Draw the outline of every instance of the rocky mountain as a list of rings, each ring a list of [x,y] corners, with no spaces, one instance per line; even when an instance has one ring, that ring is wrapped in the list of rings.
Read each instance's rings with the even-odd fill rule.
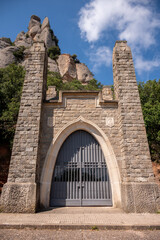
[[[64,82],[74,80],[72,79],[77,79],[83,83],[84,84],[85,84],[91,80],[92,78],[93,80],[93,75],[88,68],[84,63],[75,63],[75,62],[71,55],[67,54],[61,54],[56,61],[51,59],[49,59],[48,64],[49,70],[52,71],[60,73],[61,76]]]
[[[51,29],[48,17],[45,18],[41,25],[41,20],[38,16],[32,15],[29,22],[28,31],[26,33],[23,31],[18,34],[13,44],[9,39],[4,37],[0,38],[0,68],[3,68],[12,63],[17,61],[17,55],[22,57],[18,59],[18,63],[23,65],[24,67],[26,66],[28,49],[31,47],[34,41],[44,41],[45,44],[48,50],[53,50],[57,48],[59,49],[58,40],[54,34],[53,30]],[[48,70],[59,73],[64,81],[71,81],[72,79],[76,79],[80,80],[83,84],[87,84],[89,80],[93,79],[93,75],[88,68],[84,63],[76,62],[74,58],[69,54],[59,54],[54,58],[48,58]]]
[[[12,63],[16,61],[16,59],[13,54],[14,50],[15,51],[19,49],[15,46],[12,46],[12,44],[10,40],[10,39],[2,37],[1,39],[0,37],[0,68],[3,68]]]

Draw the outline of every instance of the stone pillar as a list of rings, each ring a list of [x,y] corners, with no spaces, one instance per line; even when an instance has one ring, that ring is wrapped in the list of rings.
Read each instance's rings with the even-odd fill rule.
[[[1,202],[1,207],[3,212],[23,212],[23,213],[36,211],[37,195],[37,186],[36,182],[37,174],[36,175],[37,170],[39,150],[39,146],[40,130],[41,119],[42,103],[45,96],[46,84],[46,72],[47,68],[46,49],[43,42],[35,42],[30,49],[28,56],[28,61],[22,94],[20,107],[14,140],[11,161],[9,171],[8,181],[4,186],[2,191]]]
[[[156,193],[158,186],[154,181],[154,177],[151,162],[148,144],[142,112],[137,83],[135,73],[131,50],[127,45],[127,41],[117,41],[114,48],[113,53],[113,70],[114,82],[115,96],[118,101],[118,117],[121,140],[120,145],[122,157],[122,164],[121,177],[122,181],[121,192],[123,209],[127,212],[155,212],[157,207],[156,202]]]

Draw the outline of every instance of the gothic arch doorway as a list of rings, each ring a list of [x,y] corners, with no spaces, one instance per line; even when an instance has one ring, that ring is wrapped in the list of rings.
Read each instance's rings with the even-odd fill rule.
[[[121,181],[118,164],[117,165],[117,160],[112,147],[108,138],[103,131],[103,130],[98,127],[95,123],[80,116],[75,120],[67,124],[61,129],[59,131],[56,135],[51,143],[46,156],[42,171],[40,183],[40,206],[43,208],[48,208],[50,205],[50,198],[51,194],[50,192],[52,183],[53,171],[54,171],[58,154],[64,142],[71,134],[77,130],[83,130],[91,134],[97,141],[101,147],[105,158],[110,178],[111,187],[112,195],[112,199],[113,207],[121,207],[121,189],[120,187]]]
[[[112,196],[111,191],[110,180],[108,172],[105,158],[101,147],[97,141],[91,134],[86,131],[82,130],[77,130],[68,136],[62,145],[58,154],[53,174],[51,187],[50,202],[50,206],[98,206],[103,205],[108,206],[112,206]]]

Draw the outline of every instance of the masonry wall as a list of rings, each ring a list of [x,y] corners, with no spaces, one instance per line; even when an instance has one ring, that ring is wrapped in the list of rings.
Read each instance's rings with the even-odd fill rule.
[[[113,70],[115,93],[116,98],[118,101],[118,119],[120,139],[120,147],[122,154],[122,201],[124,210],[128,212],[154,212],[156,208],[156,193],[158,186],[155,184],[154,179],[149,150],[145,128],[143,118],[137,83],[136,79],[131,50],[127,45],[127,41],[117,41],[114,48],[113,53]]]
[[[30,52],[28,54],[28,63],[25,78],[21,100],[21,102],[17,124],[16,128],[10,165],[8,179],[7,183],[3,187],[1,199],[1,207],[3,211],[8,212],[35,212],[37,203],[37,187],[36,180],[39,151],[39,142],[41,119],[42,103],[45,97],[45,92],[46,78],[43,76],[46,76],[46,67],[47,63],[46,58],[46,51],[43,42],[37,42],[30,48]]]
[[[120,158],[121,160],[120,141],[120,137],[118,127],[118,106],[117,102],[110,103],[112,102],[107,102],[101,105],[97,105],[96,101],[98,98],[98,93],[80,92],[82,93],[71,93],[63,93],[63,98],[65,98],[65,105],[61,104],[53,103],[52,102],[44,104],[42,120],[43,124],[42,126],[41,141],[41,154],[40,162],[41,168],[40,173],[42,170],[43,166],[47,152],[51,143],[58,132],[60,130],[66,125],[81,116],[86,119],[91,121],[101,128],[109,139],[114,150],[114,152],[118,161],[119,166],[121,169],[121,163]],[[114,122],[112,126],[108,123],[108,119]]]
[[[154,179],[146,133],[143,118],[138,90],[132,56],[130,48],[127,45],[126,41],[117,41],[113,53],[113,71],[114,79],[115,97],[117,101],[117,104],[112,104],[107,100],[100,104],[97,104],[98,94],[89,93],[81,93],[78,97],[78,93],[64,93],[63,96],[65,104],[50,101],[44,105],[43,120],[41,143],[40,176],[50,144],[58,132],[61,129],[70,122],[75,120],[80,116],[81,116],[91,121],[101,128],[108,138],[112,146],[118,164],[121,177],[121,200],[122,208],[127,212],[155,212],[159,204],[159,188]],[[114,123],[112,126],[107,124],[108,119],[112,119]],[[103,95],[103,100],[107,99],[107,90],[104,97]]]
[[[131,51],[125,41],[117,41],[113,51],[113,69],[115,93],[115,100],[111,97],[111,92],[109,88],[104,88],[102,92],[94,91],[64,91],[59,93],[59,100],[45,98],[47,70],[47,61],[46,50],[43,42],[35,42],[31,48],[28,57],[28,64],[23,89],[21,103],[14,141],[8,179],[7,183],[3,187],[1,199],[1,207],[3,212],[35,212],[40,200],[39,189],[43,169],[45,165],[45,160],[51,143],[55,138],[56,134],[69,123],[81,117],[91,122],[100,128],[107,137],[111,145],[119,168],[117,172],[120,173],[119,183],[121,186],[121,207],[127,212],[155,212],[160,204],[160,192],[158,187],[154,180],[146,134],[136,80]],[[47,187],[51,187],[51,182],[47,182]],[[49,169],[50,172],[54,170]]]

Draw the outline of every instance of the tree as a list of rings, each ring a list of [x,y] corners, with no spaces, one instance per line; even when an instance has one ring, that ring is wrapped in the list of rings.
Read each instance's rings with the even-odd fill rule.
[[[86,90],[101,90],[103,86],[102,84],[95,79],[90,80],[89,82],[85,87]]]
[[[12,144],[18,113],[20,104],[21,93],[24,80],[25,72],[22,66],[19,66],[15,64],[11,64],[5,68],[1,68],[0,71],[0,138],[3,143],[5,142]]]
[[[50,86],[56,86],[56,90],[58,91],[62,89],[63,89],[63,83],[62,78],[59,73],[55,72],[48,71],[47,78],[47,87]]]
[[[140,96],[142,107],[143,115],[146,128],[147,135],[149,144],[152,161],[155,161],[160,162],[160,80],[158,81],[154,80],[150,80],[145,83],[141,81],[138,85]]]

